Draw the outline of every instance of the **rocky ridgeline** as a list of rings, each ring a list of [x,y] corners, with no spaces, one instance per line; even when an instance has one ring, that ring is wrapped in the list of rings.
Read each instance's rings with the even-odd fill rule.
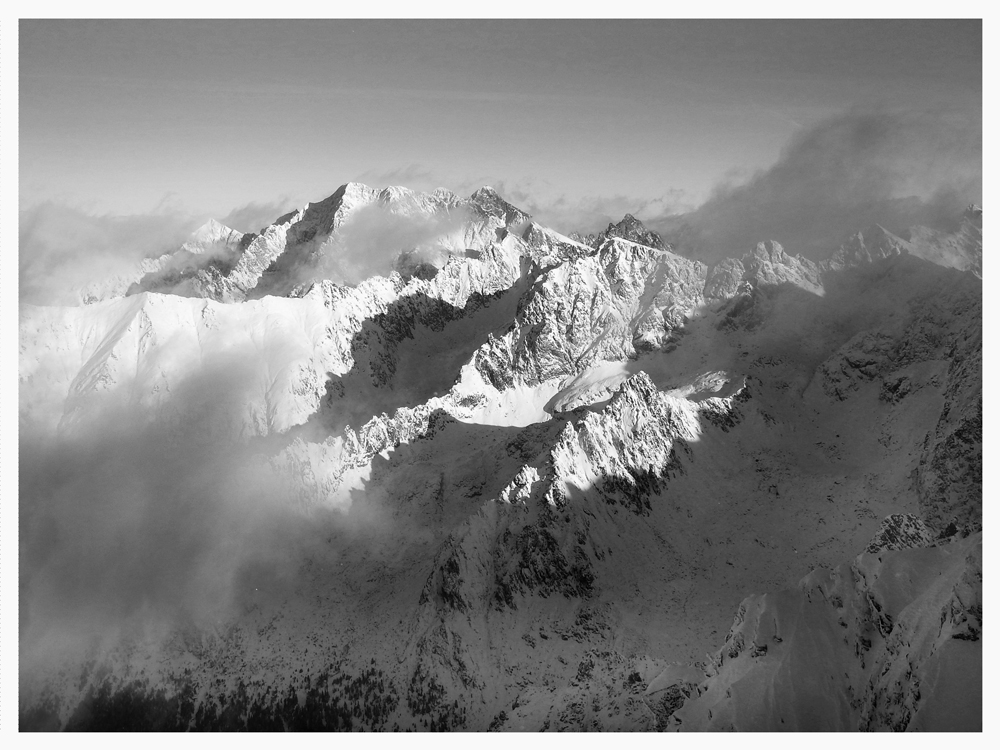
[[[595,362],[633,359],[638,351],[659,348],[684,324],[685,314],[700,301],[706,272],[704,265],[669,253],[618,239],[608,239],[596,253],[565,262],[543,274],[523,298],[510,332],[491,341],[476,353],[475,366],[485,380],[501,391],[516,384],[531,385],[580,372]]]
[[[511,237],[487,246],[475,257],[453,257],[429,280],[417,277],[406,280],[398,273],[371,277],[352,287],[324,281],[296,290],[294,294],[303,298],[319,299],[331,313],[327,329],[331,350],[337,354],[328,361],[328,371],[338,375],[349,372],[355,365],[355,338],[365,322],[387,313],[394,302],[401,302],[391,320],[384,321],[388,330],[386,340],[395,342],[417,323],[428,323],[433,314],[433,303],[418,301],[407,305],[406,300],[428,300],[439,301],[457,310],[465,310],[471,298],[487,298],[511,288],[528,273],[529,267],[521,260],[526,258],[526,249],[518,239]]]
[[[678,337],[691,311],[705,304],[723,302],[752,293],[754,289],[793,286],[818,295],[824,294],[825,279],[849,269],[865,267],[903,253],[903,249],[888,241],[869,249],[858,234],[856,243],[849,243],[830,260],[816,263],[797,255],[789,255],[777,241],[761,242],[740,258],[727,259],[710,268],[697,261],[618,238],[609,238],[592,254],[568,260],[543,274],[525,295],[511,330],[501,337],[494,338],[476,354],[475,365],[485,380],[500,390],[519,384],[530,385],[579,373],[595,362],[634,359],[639,353],[664,349]]]
[[[679,455],[706,430],[737,424],[742,418],[740,405],[750,397],[745,385],[726,398],[712,398],[696,403],[659,391],[643,371],[622,383],[604,407],[576,415],[579,421],[567,421],[551,443],[541,448],[465,528],[453,535],[453,542],[439,558],[439,566],[425,588],[424,599],[454,605],[465,612],[471,607],[517,607],[516,595],[553,594],[588,597],[593,591],[592,551],[585,550],[587,518],[594,516],[594,506],[616,506],[638,517],[650,514],[651,504],[681,469]],[[492,550],[488,578],[468,568],[483,564],[476,550]]]
[[[740,422],[749,393],[741,386],[731,396],[694,403],[657,390],[647,374],[640,372],[620,385],[609,402],[600,409],[577,413],[547,440],[537,442],[527,433],[518,442],[527,461],[497,495],[479,504],[479,509],[449,534],[423,587],[417,619],[426,634],[417,640],[415,652],[419,669],[438,676],[446,699],[496,683],[495,666],[476,649],[486,633],[498,627],[494,618],[513,617],[522,609],[530,610],[538,600],[556,596],[579,610],[574,621],[555,635],[562,641],[610,646],[609,608],[595,603],[601,591],[600,565],[610,552],[594,540],[627,532],[632,523],[649,516],[653,506],[683,468],[678,456],[706,430],[719,430],[723,414],[731,426]],[[580,681],[591,680],[589,671]]]
[[[740,259],[728,259],[709,270],[701,263],[612,237],[595,253],[571,258],[540,274],[522,296],[510,331],[499,337],[491,336],[475,353],[471,362],[487,384],[500,392],[519,385],[531,386],[578,374],[596,362],[634,359],[644,352],[668,349],[681,333],[690,312],[708,300],[736,300],[735,314],[743,297],[752,306],[754,289],[789,285],[822,295],[824,278],[854,269],[864,269],[903,253],[841,253],[836,263],[815,264],[799,256],[789,256],[777,242],[760,243]],[[976,321],[971,283],[956,276],[956,291],[941,302],[933,302],[909,327],[887,339],[891,350],[875,363],[869,352],[859,358],[850,352],[871,347],[873,332],[862,332],[822,366],[824,389],[839,399],[860,383],[887,375],[913,363],[944,357],[954,336],[938,329],[943,321]],[[487,292],[513,285],[515,252],[499,253],[501,247],[522,247],[522,241],[509,235],[499,246],[491,246],[478,260],[454,259],[430,281],[413,279],[392,293],[399,299],[410,295],[445,300],[457,311],[471,288]],[[454,389],[440,398],[390,415],[375,415],[356,432],[348,428],[343,439],[345,468],[362,466],[379,452],[420,437],[432,412],[440,408],[466,420],[473,400]],[[377,346],[369,339],[362,341],[366,366],[376,384],[383,384],[394,370],[393,347],[427,316],[426,303],[423,309],[396,308],[393,319],[380,323]],[[347,311],[355,311],[349,323],[339,325],[339,352],[347,352],[348,333],[358,331],[365,318],[382,311],[381,306],[357,304],[354,292],[325,282],[323,288]],[[962,472],[938,458],[936,470],[951,479],[974,475],[975,442],[964,441],[958,448],[954,439],[947,449],[966,452]],[[943,434],[934,444],[944,443],[956,429],[966,431],[972,415],[956,426],[942,425]],[[978,371],[973,360],[959,368],[967,388]],[[344,372],[356,359],[342,354],[336,372]],[[497,263],[505,264],[502,274],[490,276]],[[374,279],[356,287],[360,290],[384,280]],[[976,342],[966,337],[964,346],[974,351]],[[975,411],[963,396],[956,401]]]
[[[270,294],[284,296],[323,278],[320,266],[323,257],[344,252],[343,230],[353,219],[364,215],[374,226],[379,221],[412,219],[418,228],[433,227],[431,241],[450,251],[479,251],[510,233],[519,236],[528,230],[530,217],[506,202],[490,188],[482,188],[466,200],[442,188],[427,195],[396,187],[379,190],[357,183],[347,183],[327,198],[281,217],[257,235],[241,235],[230,230],[226,241],[231,251],[214,258],[199,258],[200,262],[178,262],[143,278],[129,292],[152,291],[205,297],[229,304]],[[399,253],[410,249],[400,246]]]
[[[354,286],[341,286],[327,280],[293,289],[293,299],[264,298],[220,309],[212,299],[180,299],[177,295],[135,296],[128,303],[115,301],[115,318],[103,333],[80,319],[87,341],[83,368],[68,386],[71,403],[67,412],[83,414],[92,400],[95,410],[112,392],[123,392],[126,383],[146,407],[157,409],[171,391],[191,373],[173,371],[187,360],[177,354],[185,345],[191,350],[187,359],[204,360],[202,346],[223,319],[226,325],[246,328],[252,338],[259,325],[275,334],[265,339],[264,354],[304,335],[310,338],[307,351],[280,371],[281,382],[267,397],[295,404],[292,408],[284,407],[278,421],[269,417],[275,408],[248,396],[241,417],[233,423],[234,435],[260,435],[301,423],[318,409],[328,375],[344,375],[354,367],[353,345],[365,322],[382,315],[401,299],[425,300],[407,313],[414,320],[426,320],[437,301],[463,312],[471,299],[485,300],[510,288],[532,270],[534,256],[566,253],[565,244],[556,236],[554,249],[545,244],[546,234],[536,234],[533,247],[513,233],[500,239],[495,238],[474,254],[450,257],[431,279],[412,277],[408,281],[397,273],[371,277]],[[22,338],[31,338],[34,327],[54,340],[73,336],[77,326],[70,327],[54,307],[50,314],[39,309],[39,321],[28,317],[22,320]],[[268,242],[285,231],[285,224],[275,224],[251,242]],[[286,333],[284,343],[277,334],[301,317],[308,330]],[[408,324],[397,320],[395,335],[402,335]],[[140,358],[147,365],[137,370],[129,364]],[[22,379],[34,368],[23,362]],[[226,343],[227,347],[237,347],[238,337]],[[155,367],[162,350],[165,363]],[[65,341],[68,348],[81,343]]]
[[[814,293],[821,293],[823,288],[822,277],[824,267],[798,255],[790,256],[779,243],[773,241],[759,242],[752,250],[741,257],[725,259],[713,266],[706,280],[704,294],[706,299],[725,300],[736,296],[744,287],[775,286],[790,284]]]
[[[940,265],[970,272],[982,279],[982,208],[976,205],[970,205],[964,213],[956,231],[950,232],[937,230],[921,226],[911,227],[908,233],[909,251],[913,254]]]
[[[568,421],[540,467],[525,466],[521,473],[500,495],[499,502],[525,502],[538,499],[559,510],[570,502],[574,492],[593,488],[609,503],[621,505],[640,515],[648,513],[651,493],[656,494],[659,481],[677,469],[677,449],[700,435],[705,422],[720,426],[723,419],[734,425],[740,419],[738,405],[749,397],[745,385],[726,398],[709,398],[697,403],[660,392],[646,373],[640,372],[620,385],[604,409],[586,412],[575,425]]]

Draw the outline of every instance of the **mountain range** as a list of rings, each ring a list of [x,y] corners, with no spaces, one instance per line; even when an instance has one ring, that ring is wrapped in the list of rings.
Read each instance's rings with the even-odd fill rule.
[[[78,307],[21,306],[19,335],[20,515],[20,729],[723,730],[976,730],[982,727],[982,215],[975,205],[955,220],[955,231],[844,227],[844,243],[815,261],[766,238],[708,264],[629,215],[597,235],[559,234],[485,187],[464,199],[442,188],[428,194],[352,183],[248,235],[210,221],[174,252],[142,261],[130,275],[92,282]]]

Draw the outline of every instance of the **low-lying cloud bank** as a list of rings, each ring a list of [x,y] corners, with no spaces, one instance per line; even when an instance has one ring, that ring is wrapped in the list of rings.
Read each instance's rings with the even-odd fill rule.
[[[852,233],[878,223],[900,234],[916,224],[950,230],[968,204],[982,202],[982,114],[946,111],[902,112],[867,108],[850,110],[805,128],[786,146],[776,164],[743,180],[719,183],[708,200],[697,207],[685,192],[667,185],[659,196],[601,195],[569,199],[548,182],[487,177],[450,186],[463,195],[488,182],[507,200],[532,215],[535,220],[562,233],[600,231],[630,212],[683,252],[711,261],[740,255],[760,240],[775,239],[794,252],[813,258],[826,257]],[[364,175],[392,180],[416,190],[430,190],[440,181],[430,168],[415,164],[395,172]],[[665,180],[669,178],[669,165],[660,165]]]
[[[129,627],[171,627],[186,621],[204,623],[229,612],[240,593],[235,587],[242,570],[264,561],[279,576],[288,557],[284,545],[300,524],[282,501],[283,489],[260,468],[248,446],[217,439],[216,422],[237,407],[254,374],[228,357],[190,378],[171,396],[167,418],[152,420],[122,395],[54,439],[23,424],[19,440],[20,608],[22,660],[28,663],[57,651],[79,652],[95,638]]]
[[[281,436],[239,439],[247,405],[268,382],[267,359],[253,346],[206,351],[201,362],[193,361],[186,377],[173,381],[160,399],[138,397],[126,382],[105,392],[71,414],[57,435],[37,425],[22,423],[19,436],[19,648],[21,677],[32,677],[67,660],[72,663],[132,637],[157,641],[188,627],[211,632],[256,606],[277,606],[295,591],[304,559],[327,559],[353,540],[375,545],[397,530],[379,504],[353,492],[349,504],[303,504],[299,492],[309,479],[285,476],[268,461],[287,441]]]

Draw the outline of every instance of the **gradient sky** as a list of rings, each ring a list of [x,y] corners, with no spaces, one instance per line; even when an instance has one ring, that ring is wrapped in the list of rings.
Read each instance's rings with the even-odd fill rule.
[[[795,133],[852,106],[982,111],[982,26],[980,21],[247,21],[20,21],[20,209],[51,199],[93,213],[145,213],[166,207],[221,216],[248,202],[301,204],[323,198],[347,180],[428,189],[442,185],[465,195],[485,183],[551,208],[643,199],[691,209],[706,199],[714,185],[770,166]]]

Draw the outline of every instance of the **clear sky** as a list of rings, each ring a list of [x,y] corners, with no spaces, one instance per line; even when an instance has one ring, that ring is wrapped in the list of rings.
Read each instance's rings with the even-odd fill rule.
[[[916,108],[982,113],[982,27],[980,21],[336,21],[43,21],[20,21],[20,209],[51,199],[95,213],[144,213],[165,205],[222,217],[243,204],[317,201],[348,180],[429,189],[439,185],[467,194],[482,184],[493,184],[513,197],[527,196],[545,214],[610,202],[659,201],[662,207],[694,208],[719,181],[739,179],[776,162],[784,146],[802,130],[852,107]]]

